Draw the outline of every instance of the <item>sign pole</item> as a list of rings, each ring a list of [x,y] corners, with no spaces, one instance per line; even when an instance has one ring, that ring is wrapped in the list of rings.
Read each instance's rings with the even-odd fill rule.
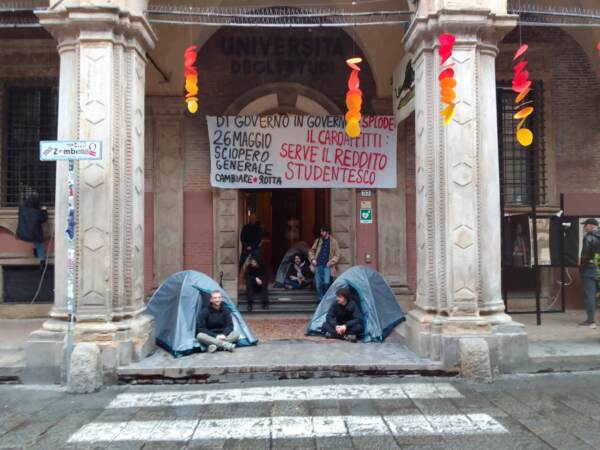
[[[66,296],[67,310],[69,318],[67,332],[66,376],[68,385],[69,379],[70,365],[73,348],[73,335],[75,312],[74,290],[75,278],[75,238],[76,234],[75,213],[75,160],[69,160],[69,166],[67,182],[68,190],[68,214],[67,227],[65,233],[65,237],[67,241],[67,291]]]
[[[76,140],[72,141],[39,141],[40,161],[57,161],[68,160],[67,185],[67,224],[65,232],[65,237],[67,245],[67,269],[66,292],[66,303],[68,316],[67,333],[67,345],[65,358],[66,380],[68,385],[69,379],[69,372],[73,347],[73,337],[75,326],[76,303],[74,294],[76,279],[75,275],[76,253],[76,202],[75,198],[76,192],[76,161],[83,160],[102,160],[102,141],[94,140]]]

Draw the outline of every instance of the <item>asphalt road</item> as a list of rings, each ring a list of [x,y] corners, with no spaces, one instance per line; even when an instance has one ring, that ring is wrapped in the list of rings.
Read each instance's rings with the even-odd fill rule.
[[[455,379],[411,377],[399,378],[348,378],[209,385],[122,386],[107,388],[95,394],[74,396],[57,387],[0,385],[0,449],[220,449],[275,449],[280,448],[311,449],[393,449],[397,448],[442,449],[579,449],[600,448],[600,373],[505,377],[492,384],[471,384]]]

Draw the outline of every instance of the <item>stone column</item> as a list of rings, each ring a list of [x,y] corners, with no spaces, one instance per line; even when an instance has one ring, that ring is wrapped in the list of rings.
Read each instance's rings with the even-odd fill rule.
[[[60,58],[60,79],[58,140],[97,139],[103,142],[103,160],[76,163],[76,277],[75,284],[76,324],[73,341],[97,342],[100,346],[105,374],[112,374],[117,366],[129,363],[146,355],[154,345],[152,319],[144,314],[143,252],[144,196],[144,108],[146,51],[153,47],[156,37],[142,13],[145,7],[145,1],[120,0],[104,7],[87,1],[83,7],[78,0],[69,0],[56,4],[56,9],[38,12],[40,23],[57,39]],[[55,304],[42,329],[31,334],[27,348],[27,366],[25,377],[27,381],[60,381],[65,359],[64,354],[67,324],[66,297],[66,243],[64,239],[67,214],[66,177],[69,163],[59,161],[57,168],[56,211]]]
[[[448,367],[459,363],[458,341],[465,337],[483,337],[488,343],[492,365],[496,371],[508,372],[527,362],[527,337],[523,326],[514,322],[504,312],[500,282],[500,210],[495,81],[495,60],[498,40],[516,24],[496,0],[493,10],[474,7],[475,0],[421,1],[415,18],[405,36],[404,45],[414,56],[416,87],[416,104],[417,282],[416,307],[408,316],[407,324],[409,345],[420,355],[441,361]],[[437,37],[444,32],[457,36],[452,59],[458,84],[456,113],[451,123],[444,127],[440,114],[442,107],[439,97],[438,75],[440,71]]]

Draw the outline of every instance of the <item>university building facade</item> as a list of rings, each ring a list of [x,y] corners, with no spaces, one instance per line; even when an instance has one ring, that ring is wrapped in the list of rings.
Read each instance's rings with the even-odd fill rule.
[[[533,195],[542,211],[557,211],[560,193],[569,193],[581,201],[593,201],[600,190],[595,179],[600,167],[600,85],[597,29],[553,26],[515,28],[517,21],[504,0],[422,0],[401,5],[412,13],[408,24],[357,27],[216,27],[149,22],[147,12],[173,2],[136,0],[52,1],[48,4],[0,14],[3,22],[22,25],[0,28],[0,104],[4,113],[1,134],[0,211],[1,318],[49,316],[42,328],[30,336],[27,353],[29,380],[60,380],[64,357],[68,317],[66,293],[67,162],[39,162],[39,140],[100,139],[104,144],[103,160],[77,163],[76,314],[75,340],[99,343],[106,373],[145,357],[153,348],[153,322],[143,313],[147,296],[168,276],[183,269],[199,270],[217,279],[235,300],[241,287],[238,270],[240,232],[250,212],[256,212],[266,233],[263,251],[272,267],[297,240],[311,243],[320,224],[330,224],[341,250],[340,269],[366,263],[384,275],[407,313],[406,340],[414,352],[450,367],[458,363],[458,342],[467,337],[482,337],[487,341],[493,366],[502,373],[517,370],[527,363],[527,336],[523,326],[506,314],[501,285],[501,206],[510,213],[528,209]],[[207,116],[344,115],[347,74],[346,58],[362,55],[363,114],[397,116],[396,187],[385,189],[318,188],[276,189],[227,189],[211,187]],[[17,205],[31,192],[37,192],[50,210],[46,242],[53,249],[49,273],[54,285],[43,285],[41,301],[32,304],[15,293],[20,283],[38,284],[39,271],[29,245],[15,239]],[[534,148],[524,151],[514,140],[512,77],[512,56],[522,42],[528,43],[529,72],[534,84]],[[457,36],[453,56],[457,82],[457,114],[447,127],[440,121],[438,36],[444,31]],[[186,111],[183,87],[183,52],[190,45],[198,45],[199,109],[194,115]],[[399,119],[398,110],[408,55],[414,72],[414,111]],[[361,223],[358,212],[368,204],[373,223]],[[377,3],[381,11],[399,9],[396,1]],[[536,165],[536,190],[530,188],[532,163]],[[581,8],[592,8],[591,1],[579,0]],[[273,6],[294,6],[281,0]]]

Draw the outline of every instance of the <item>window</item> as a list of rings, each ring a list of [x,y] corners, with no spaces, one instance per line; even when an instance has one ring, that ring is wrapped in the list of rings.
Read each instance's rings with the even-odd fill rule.
[[[527,119],[526,126],[534,132],[534,141],[531,147],[527,148],[522,147],[516,140],[515,134],[518,121],[513,118],[515,94],[508,85],[499,82],[497,90],[499,149],[501,185],[501,193],[504,206],[531,206],[533,197],[532,193],[536,191],[536,204],[542,204],[546,203],[545,164],[543,129],[542,123],[543,119],[542,82],[535,81],[528,97],[535,109],[533,114]]]
[[[39,141],[44,140],[55,140],[57,135],[58,95],[58,88],[54,86],[27,85],[7,83],[4,88],[3,98],[4,108],[4,116],[2,176],[2,195],[1,200],[2,206],[12,207],[17,206],[29,195],[34,192],[38,193],[42,205],[54,206],[55,180],[55,162],[39,162]]]

